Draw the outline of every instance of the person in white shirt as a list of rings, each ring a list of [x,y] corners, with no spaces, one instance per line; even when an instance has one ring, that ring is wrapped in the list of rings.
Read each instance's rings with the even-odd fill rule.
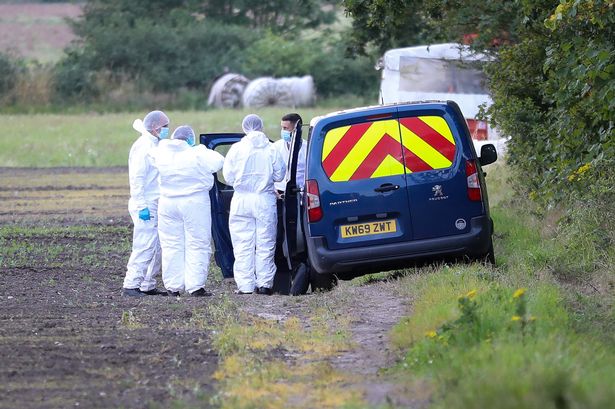
[[[185,291],[193,296],[208,296],[212,294],[205,290],[211,252],[211,208],[209,192],[214,182],[213,174],[222,168],[225,159],[222,155],[201,145],[195,146],[195,134],[191,126],[183,125],[175,130],[170,140],[161,141],[157,149],[152,151],[153,164],[158,169],[160,184],[160,201],[158,209],[159,222],[158,227],[162,253],[162,278],[169,295],[178,296]]]
[[[232,145],[226,156],[223,171],[224,178],[234,189],[230,207],[229,226],[235,259],[233,270],[238,294],[250,294],[255,292],[266,295],[271,295],[276,268],[274,262],[277,222],[275,182],[283,181],[286,168],[282,157],[276,150],[263,132],[263,122],[257,115],[251,114],[242,119],[242,127],[246,135],[238,142]]]
[[[278,197],[277,204],[278,223],[277,232],[277,240],[278,245],[275,252],[275,261],[277,273],[276,277],[277,283],[284,283],[286,278],[290,273],[287,260],[284,254],[281,243],[284,241],[284,231],[283,208],[284,204],[283,197],[286,189],[286,185],[291,176],[289,163],[290,159],[290,147],[292,136],[298,127],[302,127],[302,119],[300,115],[296,113],[290,113],[285,115],[281,119],[281,139],[275,142],[274,146],[284,159],[287,170],[285,179],[275,184]],[[304,189],[305,181],[306,158],[307,150],[307,141],[301,138],[301,144],[297,160],[296,179],[296,185],[298,189]],[[281,288],[285,288],[285,284],[281,284]]]
[[[166,295],[166,292],[159,291],[156,287],[156,275],[160,272],[161,264],[161,252],[157,227],[158,223],[157,212],[159,196],[158,171],[151,164],[148,153],[153,148],[157,146],[160,140],[168,137],[169,125],[169,119],[164,112],[156,110],[148,113],[142,121],[138,119],[134,121],[133,128],[142,134],[133,144],[130,151],[128,160],[130,193],[128,208],[134,226],[133,233],[132,250],[123,284],[123,295],[140,297],[147,295]]]
[[[275,183],[275,188],[279,194],[283,194],[285,190],[288,179],[290,179],[290,172],[288,171],[290,151],[290,145],[292,134],[302,123],[302,119],[300,115],[296,113],[290,113],[283,116],[281,120],[281,139],[274,143],[274,147],[283,157],[287,170],[285,180]],[[302,138],[297,162],[296,179],[296,184],[299,189],[303,189],[305,182],[306,157],[307,151],[307,141]]]

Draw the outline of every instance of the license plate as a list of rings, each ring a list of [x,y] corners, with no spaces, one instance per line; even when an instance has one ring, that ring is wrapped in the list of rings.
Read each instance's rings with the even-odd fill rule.
[[[341,237],[344,238],[358,237],[362,236],[383,234],[395,232],[397,227],[395,218],[390,220],[386,220],[375,222],[353,224],[340,226]]]

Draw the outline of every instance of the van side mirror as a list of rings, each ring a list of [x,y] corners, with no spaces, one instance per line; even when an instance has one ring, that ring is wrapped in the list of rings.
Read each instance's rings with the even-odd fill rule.
[[[497,150],[493,144],[486,144],[481,147],[480,155],[479,159],[481,166],[484,166],[493,163],[497,160]]]

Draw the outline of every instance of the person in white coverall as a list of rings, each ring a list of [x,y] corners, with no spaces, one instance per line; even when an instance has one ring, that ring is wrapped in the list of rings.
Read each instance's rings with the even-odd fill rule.
[[[156,288],[156,275],[160,272],[161,264],[161,253],[157,227],[157,213],[159,194],[158,179],[158,171],[152,165],[149,159],[148,152],[158,145],[159,140],[168,137],[169,118],[161,111],[152,111],[146,115],[142,122],[139,118],[133,122],[133,128],[142,134],[133,144],[130,151],[128,160],[130,193],[128,208],[134,226],[132,248],[123,285],[123,295],[140,297],[147,295],[166,295],[166,292],[160,291]]]
[[[211,295],[204,287],[207,279],[211,250],[211,208],[209,192],[214,182],[213,174],[223,168],[224,156],[201,145],[195,147],[195,133],[191,127],[184,125],[175,130],[170,140],[161,141],[157,149],[152,152],[153,162],[159,172],[160,188],[160,200],[158,210],[158,228],[162,251],[162,276],[165,287],[170,295],[177,296],[184,291],[193,296],[207,296]]]
[[[229,227],[235,260],[233,268],[234,276],[238,288],[237,293],[242,294],[258,293],[268,295],[272,294],[272,289],[275,272],[274,255],[276,244],[276,230],[277,226],[275,182],[282,181],[285,175],[285,165],[283,159],[263,132],[263,122],[257,115],[251,114],[243,118],[242,127],[246,135],[238,142],[232,145],[227,154],[224,165],[223,174],[226,182],[235,188],[230,208]]]

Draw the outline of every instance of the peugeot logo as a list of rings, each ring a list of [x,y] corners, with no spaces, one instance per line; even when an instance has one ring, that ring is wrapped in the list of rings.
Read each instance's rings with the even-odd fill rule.
[[[434,192],[434,197],[438,197],[443,196],[443,192],[442,187],[441,185],[436,185],[432,187],[432,191]]]

